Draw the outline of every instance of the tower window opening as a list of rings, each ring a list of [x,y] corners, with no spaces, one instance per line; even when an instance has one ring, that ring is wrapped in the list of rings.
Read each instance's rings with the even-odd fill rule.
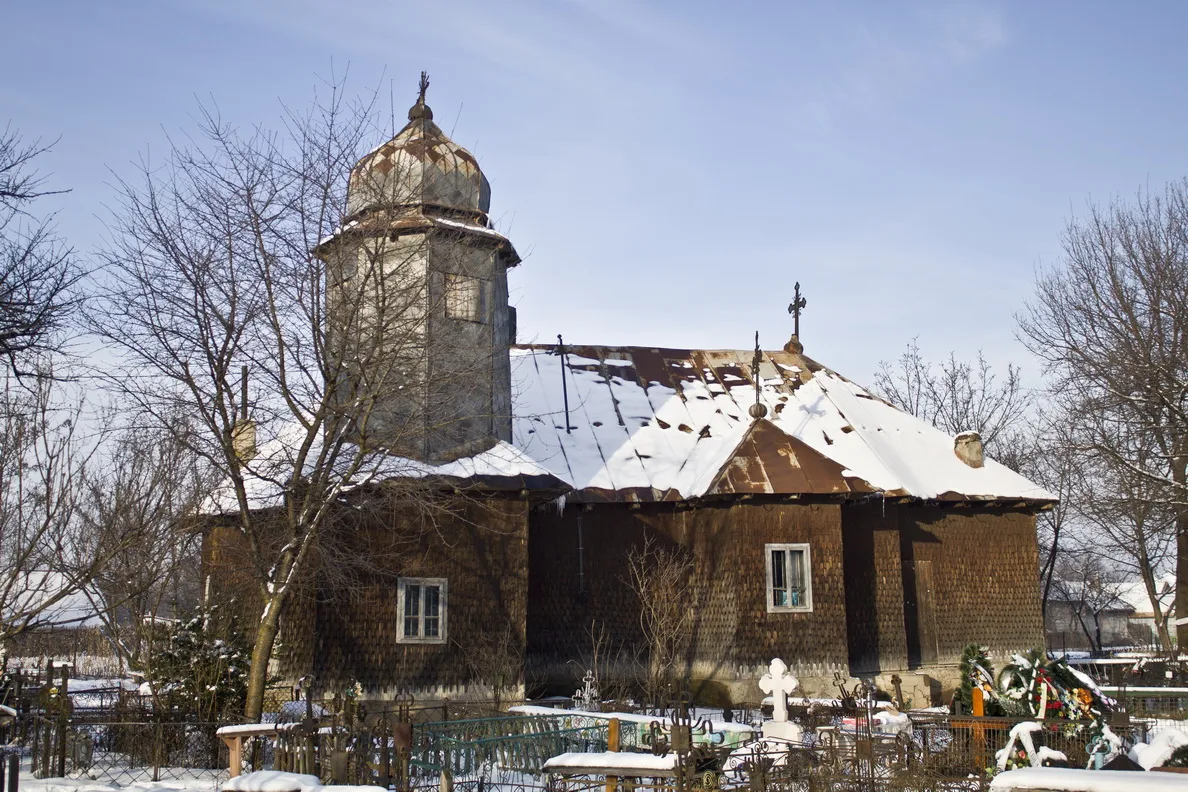
[[[445,278],[445,317],[474,322],[486,322],[484,281],[464,275],[446,273]]]

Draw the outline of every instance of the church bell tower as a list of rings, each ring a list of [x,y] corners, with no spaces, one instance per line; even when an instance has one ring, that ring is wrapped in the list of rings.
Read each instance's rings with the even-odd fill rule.
[[[479,453],[511,437],[510,345],[515,342],[515,315],[508,303],[507,271],[521,261],[510,242],[492,228],[489,220],[490,188],[473,155],[449,139],[436,124],[425,100],[428,78],[422,72],[419,95],[401,132],[359,160],[350,173],[345,221],[337,233],[314,251],[327,263],[327,356],[340,361],[334,386],[337,400],[366,444],[428,463],[440,463]]]

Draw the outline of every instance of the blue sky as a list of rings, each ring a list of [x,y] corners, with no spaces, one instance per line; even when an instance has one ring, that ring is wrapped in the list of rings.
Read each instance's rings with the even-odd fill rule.
[[[1039,373],[1014,338],[1014,322],[1039,266],[1058,263],[1061,227],[1091,199],[1103,201],[1187,176],[1188,4],[1064,2],[651,2],[589,0],[436,2],[274,0],[2,1],[7,43],[0,53],[0,115],[28,137],[62,138],[42,164],[53,186],[73,190],[60,200],[59,227],[84,256],[100,243],[113,172],[127,175],[143,152],[163,151],[165,134],[189,128],[197,100],[214,97],[224,117],[244,124],[277,122],[280,101],[299,106],[310,98],[320,76],[349,67],[355,86],[391,88],[398,120],[413,100],[419,70],[431,73],[429,100],[439,124],[475,153],[492,184],[492,218],[526,259],[510,278],[523,340],[664,346],[747,347],[757,329],[769,349],[783,345],[792,327],[785,309],[798,279],[809,299],[801,333],[808,354],[860,381],[917,335],[926,355],[986,353],[994,363],[1021,362],[1033,383]]]

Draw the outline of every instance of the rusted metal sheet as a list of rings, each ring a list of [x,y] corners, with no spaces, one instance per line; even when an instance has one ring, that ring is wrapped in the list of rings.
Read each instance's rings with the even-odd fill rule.
[[[842,467],[797,439],[789,436],[766,420],[758,420],[751,428],[730,459],[719,473],[717,480],[710,490],[710,494],[809,494],[824,495],[869,494],[875,491],[868,483],[845,475]]]
[[[669,502],[735,496],[802,497],[857,499],[877,494],[887,498],[912,498],[911,492],[898,487],[884,491],[850,472],[827,448],[848,437],[851,457],[855,447],[852,435],[886,445],[878,425],[856,425],[831,398],[832,417],[826,422],[780,422],[785,409],[807,410],[798,390],[824,372],[831,388],[848,381],[796,350],[760,351],[758,376],[763,407],[757,421],[750,412],[755,403],[754,350],[704,350],[566,345],[566,369],[604,391],[588,392],[603,416],[567,437],[551,452],[557,459],[565,447],[586,461],[583,481],[598,479],[598,486],[580,484],[567,498],[576,502]],[[1007,498],[947,491],[929,498],[936,501],[998,501]],[[525,345],[516,347],[537,354],[556,355],[554,345]],[[856,387],[849,397],[886,402]],[[605,467],[591,474],[588,459],[604,459]],[[606,431],[612,420],[624,433]],[[716,470],[707,488],[704,475]],[[679,479],[681,490],[667,490]]]
[[[755,385],[748,352],[733,350],[700,350],[566,345],[569,370],[598,373],[608,385],[616,379],[638,385],[646,391],[657,385],[675,392],[683,399],[713,400],[722,416],[732,423],[748,422],[748,403],[735,400],[731,390]],[[877,491],[868,483],[845,473],[841,466],[765,420],[756,422],[729,456],[705,496],[747,495],[861,497]],[[801,355],[781,351],[764,352],[759,374],[765,384],[792,392],[811,371],[822,367]],[[643,487],[601,488],[587,487],[566,496],[573,502],[673,502],[685,499],[675,491]],[[708,427],[666,423],[654,415],[648,415],[648,425],[664,431],[709,434]],[[546,353],[555,351],[551,345],[532,345],[524,347]],[[686,386],[696,386],[691,397]],[[604,457],[615,449],[603,448]],[[668,460],[675,465],[683,460]]]

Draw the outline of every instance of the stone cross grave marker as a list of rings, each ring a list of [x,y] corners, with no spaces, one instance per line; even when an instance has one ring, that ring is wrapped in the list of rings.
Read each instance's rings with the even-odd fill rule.
[[[770,664],[768,672],[761,677],[758,684],[762,692],[772,695],[773,701],[773,720],[764,724],[762,730],[764,737],[771,737],[791,741],[800,741],[803,737],[803,730],[800,725],[788,721],[787,696],[799,686],[799,680],[789,673],[786,664],[779,658],[774,658]]]
[[[773,697],[773,720],[783,722],[788,720],[787,695],[793,692],[799,685],[799,680],[788,672],[786,664],[779,658],[774,658],[770,663],[769,672],[763,675],[759,681],[759,689]]]

